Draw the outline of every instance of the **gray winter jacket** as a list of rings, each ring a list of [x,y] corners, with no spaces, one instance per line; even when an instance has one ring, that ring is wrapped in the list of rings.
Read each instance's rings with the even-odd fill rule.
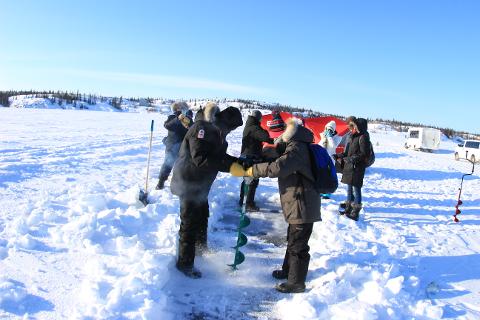
[[[320,197],[318,193],[314,188],[313,182],[314,178],[312,173],[308,145],[314,141],[312,132],[300,125],[288,126],[286,131],[283,135],[286,146],[285,152],[275,161],[271,163],[262,163],[253,165],[253,174],[255,178],[263,177],[278,178],[280,197],[283,213],[286,221],[290,224],[297,224],[312,223],[317,221],[321,221],[320,204]]]

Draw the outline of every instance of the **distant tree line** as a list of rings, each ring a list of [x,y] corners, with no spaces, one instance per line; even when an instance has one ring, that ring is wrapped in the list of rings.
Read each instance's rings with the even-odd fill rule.
[[[53,104],[61,105],[70,104],[75,108],[88,109],[88,105],[94,105],[99,102],[106,103],[119,110],[123,110],[122,105],[125,100],[123,96],[117,97],[106,97],[94,94],[82,94],[78,92],[58,91],[12,90],[7,91],[0,91],[0,105],[6,107],[10,106],[9,98],[14,96],[25,95],[32,98],[43,98],[48,100]],[[328,113],[323,113],[309,109],[291,106],[278,103],[269,103],[246,99],[237,99],[231,100],[215,98],[216,99],[208,99],[219,103],[238,102],[241,109],[256,109],[275,110],[287,112],[294,114],[300,114],[304,117],[333,116],[345,120],[344,116]],[[439,129],[448,137],[459,136],[466,139],[475,138],[480,138],[478,134],[474,134],[463,131],[457,131],[450,128],[444,128],[436,126],[428,126],[423,124],[410,122],[400,121],[394,119],[388,120],[379,118],[373,119],[368,118],[367,121],[386,124],[401,132],[405,132],[411,127],[431,127]],[[146,98],[132,97],[126,100],[146,107],[153,111],[155,101],[158,100],[165,104],[170,104],[175,100],[149,97]],[[195,107],[200,106],[200,99],[189,99],[188,101]]]

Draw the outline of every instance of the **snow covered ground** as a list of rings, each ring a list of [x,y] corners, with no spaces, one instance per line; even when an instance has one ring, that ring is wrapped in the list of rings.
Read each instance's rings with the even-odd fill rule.
[[[471,171],[470,163],[453,161],[454,143],[444,139],[438,152],[431,154],[403,149],[404,135],[381,126],[370,126],[377,160],[366,176],[364,191],[364,211],[358,224],[337,215],[336,209],[347,193],[342,185],[331,200],[322,202],[322,222],[316,223],[310,244],[312,257],[305,294],[283,295],[275,291],[271,271],[281,265],[285,247],[286,225],[280,211],[276,180],[263,179],[257,193],[261,211],[250,215],[253,223],[245,229],[250,241],[243,249],[247,259],[234,273],[226,265],[232,262],[238,216],[236,205],[240,180],[227,174],[220,174],[212,189],[210,200],[211,212],[209,231],[210,252],[195,261],[205,276],[197,280],[187,279],[174,269],[178,226],[178,199],[170,194],[168,189],[150,192],[151,204],[144,208],[136,199],[144,180],[150,120],[156,120],[150,187],[154,185],[163,158],[164,114],[126,113],[0,108],[0,318],[75,319],[427,319],[480,319],[480,175],[478,171],[464,183],[461,223],[455,224],[452,220],[461,174]],[[242,128],[229,137],[231,154],[239,155]]]

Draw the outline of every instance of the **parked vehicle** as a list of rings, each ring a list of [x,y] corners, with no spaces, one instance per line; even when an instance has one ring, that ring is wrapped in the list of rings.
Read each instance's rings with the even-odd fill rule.
[[[423,128],[419,127],[417,128],[409,128],[407,136],[407,140],[405,144],[405,148],[410,149],[432,152],[438,149],[440,144],[441,136],[441,132],[439,129],[431,128]]]
[[[472,140],[466,140],[462,143],[458,145],[455,149],[455,160],[465,159],[469,160],[474,163],[477,161],[480,161],[480,141]]]

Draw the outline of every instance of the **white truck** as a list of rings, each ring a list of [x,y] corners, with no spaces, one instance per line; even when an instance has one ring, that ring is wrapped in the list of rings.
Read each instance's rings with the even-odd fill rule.
[[[457,160],[461,159],[465,159],[469,160],[474,163],[478,161],[480,161],[480,141],[474,140],[467,140],[457,146],[455,150],[455,159]]]
[[[410,149],[432,152],[438,149],[440,144],[441,136],[441,132],[439,129],[431,128],[425,128],[419,127],[417,128],[409,128],[407,136],[407,140],[405,144],[405,148]]]

